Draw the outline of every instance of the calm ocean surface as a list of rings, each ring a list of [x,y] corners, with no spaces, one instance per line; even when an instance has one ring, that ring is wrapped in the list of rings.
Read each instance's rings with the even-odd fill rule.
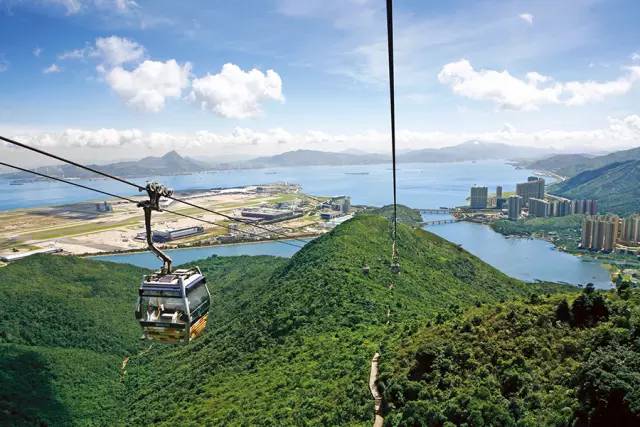
[[[582,261],[577,257],[557,251],[548,242],[526,239],[507,239],[486,226],[469,223],[458,223],[428,227],[430,231],[462,246],[485,261],[510,275],[527,281],[542,280],[559,281],[576,284],[591,282],[602,288],[610,287],[609,275],[599,264]],[[314,195],[351,195],[353,204],[385,205],[391,202],[391,171],[389,165],[381,165],[300,167],[223,171],[168,177],[139,178],[133,181],[143,183],[148,179],[156,179],[177,190],[239,186],[280,181],[300,184],[305,192]],[[497,185],[502,185],[505,191],[514,191],[516,183],[525,180],[533,171],[515,168],[501,161],[467,162],[431,164],[401,164],[398,173],[399,192],[398,197],[399,203],[418,208],[449,207],[464,204],[472,185],[487,185],[492,193]],[[53,182],[38,182],[16,186],[0,179],[0,210],[61,204],[100,199],[94,193]],[[238,255],[262,255],[291,256],[297,248],[272,242],[208,248],[181,249],[170,252],[176,265],[215,254],[223,256]],[[160,263],[149,253],[123,255],[103,256],[98,259],[134,264],[155,269]],[[78,180],[77,182],[124,195],[136,194],[124,185],[104,180]]]

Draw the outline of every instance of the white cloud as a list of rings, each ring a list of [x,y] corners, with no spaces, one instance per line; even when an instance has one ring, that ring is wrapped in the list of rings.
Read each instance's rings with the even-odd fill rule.
[[[640,52],[633,52],[630,57],[632,61],[636,62],[640,61]]]
[[[302,148],[332,151],[355,149],[388,153],[389,133],[375,130],[345,134],[334,134],[318,130],[310,130],[298,133],[279,128],[258,131],[247,128],[236,128],[226,133],[218,133],[205,130],[192,133],[178,133],[144,132],[138,129],[102,129],[94,130],[68,129],[62,132],[3,132],[31,145],[71,149],[76,148],[110,148],[109,155],[126,155],[143,150],[154,150],[156,154],[165,150],[176,149],[182,152],[186,149],[192,155],[246,153],[248,149],[254,155],[273,154],[277,152]],[[636,146],[640,136],[640,114],[608,118],[608,125],[600,128],[567,131],[548,129],[528,132],[522,131],[507,123],[501,129],[479,132],[452,132],[399,130],[397,135],[398,143],[405,149],[433,148],[457,144],[471,140],[477,140],[508,143],[513,145],[546,147],[575,152],[612,150]]]
[[[58,4],[64,7],[66,10],[67,15],[71,15],[80,12],[81,8],[82,8],[82,4],[80,0],[45,0],[48,2],[54,4]]]
[[[144,47],[136,42],[123,37],[113,36],[101,37],[96,39],[93,46],[88,45],[81,49],[70,50],[57,56],[59,60],[95,58],[100,62],[99,69],[104,70],[127,63],[136,63],[142,60],[145,55],[145,51]]]
[[[519,18],[526,22],[530,25],[532,25],[534,20],[534,16],[532,14],[528,13],[523,13],[519,15]]]
[[[122,13],[126,13],[132,10],[139,8],[139,6],[136,1],[130,0],[94,0],[94,3],[97,8],[102,9],[111,10]]]
[[[86,9],[96,9],[101,11],[114,12],[122,14],[130,12],[130,11],[139,7],[135,1],[131,0],[43,0],[48,3],[59,5],[65,8],[67,16],[77,14]]]
[[[192,91],[189,95],[189,99],[198,103],[204,109],[208,109],[221,116],[229,118],[244,118],[255,117],[261,113],[261,103],[266,100],[285,101],[282,92],[282,82],[280,77],[274,70],[268,70],[266,74],[256,69],[246,72],[236,65],[227,62],[222,68],[221,72],[214,75],[208,74],[201,78],[194,79],[192,83]]]
[[[108,72],[105,77],[108,84],[127,104],[144,111],[157,112],[163,109],[167,98],[180,98],[182,90],[188,87],[191,68],[191,63],[186,63],[182,66],[172,59],[165,62],[146,60],[131,72],[120,67],[116,67]]]
[[[513,76],[507,71],[482,70],[476,71],[466,59],[444,65],[437,78],[441,83],[449,85],[455,94],[478,100],[490,100],[507,109],[526,110],[535,110],[539,105],[557,103],[562,90],[558,84],[545,88],[537,87],[542,78],[545,82],[547,78],[536,73],[529,73],[526,82]]]
[[[482,70],[475,70],[467,59],[445,64],[438,75],[438,80],[443,84],[449,85],[455,94],[478,100],[488,100],[498,104],[501,108],[517,110],[537,110],[541,105],[554,104],[561,104],[569,106],[576,106],[599,101],[609,96],[622,95],[630,91],[634,84],[640,80],[640,66],[627,67],[624,75],[615,80],[602,82],[590,81],[572,81],[563,83],[554,81],[551,77],[544,76],[536,72],[528,72],[524,80],[512,76],[508,71]]]
[[[84,58],[90,53],[91,49],[90,47],[86,47],[81,49],[75,49],[70,51],[62,52],[64,53],[58,55],[58,59],[61,60],[78,59],[82,59]]]
[[[144,47],[136,42],[125,38],[114,36],[97,38],[95,42],[95,49],[92,49],[91,56],[97,57],[101,59],[104,65],[111,66],[117,66],[126,63],[137,62],[143,58],[145,53]]]
[[[32,52],[35,57],[39,57],[43,51],[43,49],[39,47],[35,47]]]
[[[571,106],[583,105],[592,102],[600,101],[606,97],[611,96],[622,95],[628,93],[636,82],[640,80],[640,66],[627,67],[627,74],[615,80],[606,82],[587,81],[583,82],[574,81],[563,84],[564,91],[569,95],[564,104]]]
[[[42,70],[43,74],[57,73],[61,72],[61,68],[56,64],[54,63],[47,67]]]

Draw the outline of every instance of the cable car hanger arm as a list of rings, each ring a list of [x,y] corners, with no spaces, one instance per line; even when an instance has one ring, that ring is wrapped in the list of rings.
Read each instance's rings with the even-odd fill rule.
[[[144,209],[146,237],[148,248],[159,258],[163,261],[163,266],[161,270],[161,274],[171,274],[172,261],[171,258],[154,245],[151,224],[151,214],[153,210],[157,211],[161,211],[159,205],[160,197],[165,196],[170,196],[173,192],[172,190],[167,188],[164,186],[154,182],[146,184],[146,190],[150,198],[137,204]]]

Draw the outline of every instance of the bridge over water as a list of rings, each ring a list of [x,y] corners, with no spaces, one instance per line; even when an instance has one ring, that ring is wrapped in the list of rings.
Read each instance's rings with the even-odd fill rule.
[[[427,226],[444,224],[448,224],[458,222],[462,220],[455,218],[451,218],[453,219],[434,220],[426,221],[419,223],[423,226]]]
[[[422,213],[431,214],[451,214],[455,210],[451,208],[419,208],[416,210],[418,210]]]

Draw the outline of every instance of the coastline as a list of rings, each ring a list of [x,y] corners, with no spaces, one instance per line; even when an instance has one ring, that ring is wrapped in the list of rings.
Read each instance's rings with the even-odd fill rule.
[[[566,235],[564,239],[558,239],[558,234],[551,234],[542,230],[530,232],[523,231],[519,232],[508,232],[500,227],[496,227],[497,222],[486,224],[494,230],[494,231],[508,238],[534,239],[543,240],[552,245],[553,249],[579,258],[582,262],[593,263],[597,263],[609,272],[611,280],[613,286],[616,277],[624,268],[640,268],[640,263],[638,259],[625,258],[625,254],[609,253],[596,253],[586,252],[577,248],[568,247]],[[574,239],[579,237],[573,236]]]
[[[237,246],[249,244],[262,244],[278,242],[290,242],[298,239],[311,241],[318,237],[322,236],[324,234],[308,234],[302,235],[292,236],[288,238],[280,238],[256,240],[249,240],[227,243],[208,244],[187,246],[171,248],[160,248],[166,251],[178,251],[203,248],[213,248],[220,247]],[[97,253],[73,254],[61,254],[61,256],[76,256],[82,258],[97,258],[115,255],[127,255],[150,252],[147,247],[142,249],[135,249],[119,251],[108,251]]]

